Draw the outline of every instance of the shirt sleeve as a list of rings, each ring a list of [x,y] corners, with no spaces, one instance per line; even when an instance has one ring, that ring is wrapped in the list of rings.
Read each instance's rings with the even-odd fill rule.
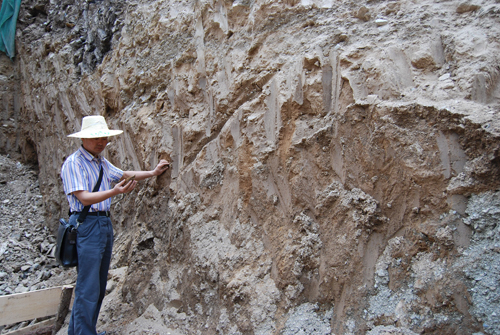
[[[88,178],[87,174],[84,169],[80,167],[76,161],[72,160],[67,160],[63,165],[61,172],[61,176],[63,181],[63,185],[64,191],[67,195],[72,193],[76,191],[87,190],[88,186]]]
[[[114,182],[118,182],[122,177],[124,173],[124,171],[118,168],[111,163],[107,160],[105,160],[106,163],[108,167],[109,174],[109,178]]]

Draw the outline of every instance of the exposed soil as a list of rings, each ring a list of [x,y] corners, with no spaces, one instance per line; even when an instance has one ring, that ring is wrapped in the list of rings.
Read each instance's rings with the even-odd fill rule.
[[[113,198],[112,209],[116,240],[108,294],[98,326],[118,333],[131,333],[131,324],[148,322],[152,332],[169,326],[189,333],[250,334],[310,333],[361,334],[367,333],[500,334],[499,261],[500,113],[499,0],[421,0],[379,1],[284,0],[190,1],[172,0],[94,1],[24,0],[17,38],[18,57],[11,68],[2,63],[4,87],[0,146],[27,161],[38,161],[43,207],[54,233],[57,220],[67,209],[59,173],[62,162],[80,144],[65,136],[79,129],[82,115],[103,114],[110,127],[125,130],[104,152],[120,169],[151,169],[161,157],[172,161],[170,174],[142,182],[133,193]]]

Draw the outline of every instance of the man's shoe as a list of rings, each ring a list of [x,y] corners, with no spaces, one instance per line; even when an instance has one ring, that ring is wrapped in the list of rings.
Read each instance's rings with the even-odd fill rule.
[[[98,335],[106,335],[106,331],[104,331],[97,334]]]

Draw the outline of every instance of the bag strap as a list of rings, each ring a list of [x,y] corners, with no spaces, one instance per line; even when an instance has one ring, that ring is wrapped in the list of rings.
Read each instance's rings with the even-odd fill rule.
[[[78,221],[76,229],[79,225],[84,222],[85,219],[91,206],[92,205],[89,205],[84,207],[77,220]],[[100,169],[99,177],[95,186],[92,192],[95,192],[99,190],[101,183],[103,175],[103,170],[102,163]]]

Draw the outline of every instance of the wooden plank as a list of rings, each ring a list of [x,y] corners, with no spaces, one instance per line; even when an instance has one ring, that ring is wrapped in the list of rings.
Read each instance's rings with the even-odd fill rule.
[[[30,335],[47,334],[51,334],[53,330],[54,327],[55,317],[44,321],[25,327],[6,333],[5,335]]]
[[[59,304],[53,331],[52,334],[56,334],[61,328],[70,309],[73,293],[73,286],[62,286],[62,291],[60,297],[60,302]]]
[[[57,313],[63,287],[56,287],[47,289],[24,293],[8,295],[0,297],[0,325],[4,325],[11,324],[23,321],[55,315]]]

